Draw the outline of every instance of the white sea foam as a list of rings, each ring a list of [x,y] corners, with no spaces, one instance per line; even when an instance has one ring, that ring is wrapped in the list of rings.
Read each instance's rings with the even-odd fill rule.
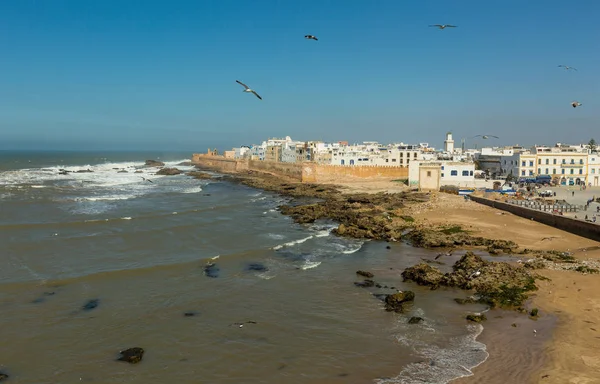
[[[413,348],[417,354],[428,360],[423,362],[408,364],[397,377],[374,380],[376,384],[412,384],[433,383],[445,384],[457,378],[474,375],[471,370],[484,362],[489,356],[485,345],[475,340],[484,328],[479,324],[467,325],[468,335],[451,338],[447,347],[440,347],[428,342],[421,341],[413,335],[402,334],[398,336],[398,341],[402,344]]]
[[[315,261],[307,261],[300,267],[303,271],[304,270],[315,268],[319,266],[323,262],[318,261],[314,262]]]
[[[362,244],[361,244],[357,246],[357,247],[342,251],[343,254],[352,254],[358,251],[362,248]]]
[[[122,217],[119,219],[124,220],[130,220],[133,218],[131,217]]]
[[[297,240],[292,241],[279,245],[275,246],[271,249],[276,250],[283,248],[284,247],[289,247],[294,245],[303,243],[310,239],[311,239],[315,236],[311,236],[313,235]]]

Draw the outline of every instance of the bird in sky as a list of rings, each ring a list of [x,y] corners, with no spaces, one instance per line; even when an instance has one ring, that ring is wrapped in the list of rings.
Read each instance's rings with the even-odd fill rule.
[[[316,36],[312,35],[305,35],[304,37],[307,39],[311,39],[317,41],[318,41],[318,38]]]
[[[154,182],[150,180],[143,177],[141,178],[145,181],[149,181],[148,182],[152,183]]]
[[[579,106],[583,106],[582,105],[581,103],[577,101],[573,101],[571,104],[573,108],[575,108]]]
[[[570,69],[577,71],[579,71],[575,68],[570,66],[562,65],[558,65],[558,67],[566,68],[564,69],[566,70],[572,70]]]
[[[436,27],[442,30],[446,28],[455,28],[458,26],[452,25],[440,24],[437,24],[433,25],[429,25],[429,27]]]
[[[489,139],[491,137],[498,139],[499,139],[499,137],[492,135],[477,135],[472,138],[481,137],[483,139]]]
[[[262,100],[262,97],[255,92],[254,90],[250,89],[247,85],[243,83],[238,80],[236,80],[237,83],[241,85],[245,88],[243,92],[247,92],[252,93],[259,99]]]

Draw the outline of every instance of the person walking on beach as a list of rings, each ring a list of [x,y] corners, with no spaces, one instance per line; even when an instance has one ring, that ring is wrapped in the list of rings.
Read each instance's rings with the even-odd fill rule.
[[[574,197],[574,195],[575,191],[572,191],[572,197]]]

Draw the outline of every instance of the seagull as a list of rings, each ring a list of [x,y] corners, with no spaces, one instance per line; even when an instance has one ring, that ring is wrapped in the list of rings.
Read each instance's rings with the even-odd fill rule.
[[[442,30],[449,27],[450,28],[454,28],[458,26],[450,25],[444,25],[436,24],[434,25],[429,25],[429,27],[436,27],[440,29],[441,30]]]
[[[248,92],[252,93],[258,98],[261,100],[262,100],[262,97],[257,94],[254,90],[250,89],[247,85],[243,83],[238,80],[235,81],[246,89],[242,92]]]
[[[305,35],[304,37],[307,39],[311,39],[317,41],[318,41],[318,38],[316,36],[312,35]]]
[[[476,271],[469,276],[469,279],[473,279],[471,278],[476,277],[480,276],[481,272],[478,270]]]
[[[580,102],[576,101],[575,101],[571,103],[572,107],[575,108],[579,106],[583,106],[582,105]]]
[[[558,65],[558,67],[562,67],[566,69],[564,70],[568,70],[572,69],[576,71],[579,71],[576,68],[564,65]]]
[[[498,139],[499,139],[499,137],[492,135],[477,135],[472,138],[481,137],[483,138],[481,139],[487,139],[491,137]]]
[[[150,180],[143,177],[141,178],[145,181],[149,181],[148,182],[152,183],[154,182]]]

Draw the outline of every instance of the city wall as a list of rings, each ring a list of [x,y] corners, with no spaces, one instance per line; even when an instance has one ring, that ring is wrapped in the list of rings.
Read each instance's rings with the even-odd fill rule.
[[[520,206],[484,198],[470,195],[469,198],[474,201],[488,206],[510,212],[518,216],[529,219],[533,218],[533,220],[571,233],[597,241],[600,241],[600,226],[593,223],[553,214]]]
[[[307,183],[334,183],[352,180],[385,180],[408,179],[408,168],[399,167],[363,166],[352,166],[326,165],[306,162],[301,164],[295,163],[287,163],[242,159],[233,159],[220,156],[201,154],[193,154],[192,162],[201,167],[225,173],[234,173],[249,170],[270,173],[287,177]]]

